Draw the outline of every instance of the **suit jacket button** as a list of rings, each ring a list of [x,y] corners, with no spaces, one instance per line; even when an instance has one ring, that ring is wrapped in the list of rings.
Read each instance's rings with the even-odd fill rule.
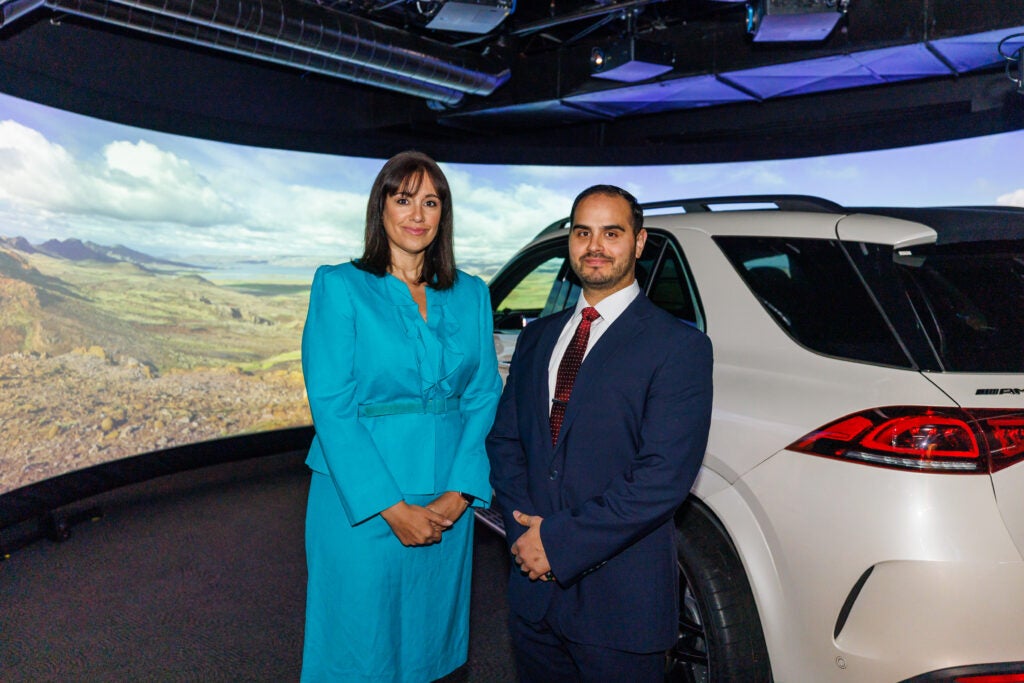
[[[553,480],[557,479],[558,475],[558,471],[556,470],[551,470],[549,474],[549,480]]]

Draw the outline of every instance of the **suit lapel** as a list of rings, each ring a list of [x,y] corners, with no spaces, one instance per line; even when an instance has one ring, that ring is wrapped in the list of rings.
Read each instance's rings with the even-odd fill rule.
[[[650,304],[642,292],[636,298],[602,335],[585,358],[575,381],[561,429],[558,447],[564,442],[564,438],[585,401],[581,401],[578,397],[591,395],[597,388],[605,367],[629,358],[629,341],[636,336],[643,334],[646,328],[646,320],[650,313],[646,307]]]

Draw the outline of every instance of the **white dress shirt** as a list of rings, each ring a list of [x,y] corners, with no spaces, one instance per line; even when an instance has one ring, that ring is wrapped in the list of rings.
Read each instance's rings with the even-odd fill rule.
[[[597,341],[641,292],[638,284],[635,279],[631,285],[608,296],[595,305],[600,317],[592,322],[586,350],[584,356],[584,360]],[[569,345],[582,318],[582,310],[591,305],[585,301],[585,297],[581,296],[578,301],[574,313],[562,330],[551,355],[548,371],[549,387],[549,413],[551,405],[550,397],[554,396],[556,387],[558,368],[562,358]]]

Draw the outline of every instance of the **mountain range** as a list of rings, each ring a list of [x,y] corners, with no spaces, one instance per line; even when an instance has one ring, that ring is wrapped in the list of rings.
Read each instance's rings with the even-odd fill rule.
[[[108,263],[124,262],[142,266],[163,266],[193,268],[200,268],[196,265],[157,258],[121,245],[110,247],[74,238],[61,240],[51,239],[39,245],[33,245],[23,237],[0,237],[0,247],[6,247],[30,254],[39,254],[72,261],[82,261],[89,260]]]

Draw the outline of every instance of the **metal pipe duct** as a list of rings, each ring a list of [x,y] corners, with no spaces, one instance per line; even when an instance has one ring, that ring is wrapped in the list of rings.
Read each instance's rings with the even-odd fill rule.
[[[112,0],[114,3],[266,42],[323,56],[359,67],[400,74],[411,79],[477,95],[489,95],[509,78],[509,69],[498,67],[485,58],[438,42],[426,40],[384,25],[297,2],[286,6],[282,0],[238,0],[223,4],[215,0]]]
[[[98,0],[38,0],[52,9],[155,35],[288,66],[386,89],[439,102],[449,106],[457,105],[465,95],[456,90],[413,79],[401,74],[356,66],[304,50],[266,42],[203,25],[183,22],[167,16],[139,10]]]

